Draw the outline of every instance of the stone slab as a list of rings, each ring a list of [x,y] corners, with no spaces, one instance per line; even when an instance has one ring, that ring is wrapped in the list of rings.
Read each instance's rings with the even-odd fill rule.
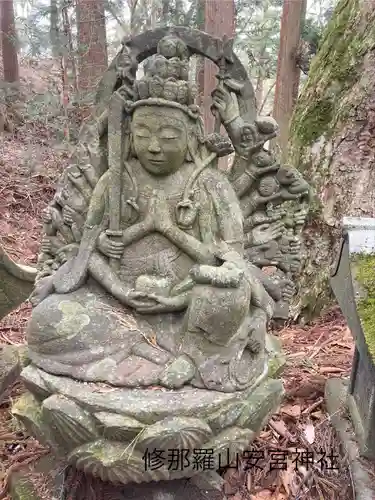
[[[348,457],[355,493],[356,500],[373,500],[375,497],[375,486],[360,459],[360,454],[358,445],[356,441],[351,422],[347,419],[347,403],[348,383],[340,379],[331,379],[327,381],[325,391],[325,398],[328,412],[330,416],[331,422],[340,440],[342,448]]]

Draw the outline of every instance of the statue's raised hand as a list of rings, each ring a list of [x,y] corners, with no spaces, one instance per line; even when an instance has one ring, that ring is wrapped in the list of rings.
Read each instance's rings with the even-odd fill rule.
[[[251,235],[252,235],[252,245],[261,245],[277,239],[282,235],[285,229],[284,225],[282,221],[277,221],[273,223],[268,223],[262,224],[253,228]]]
[[[99,236],[97,242],[97,247],[100,252],[104,255],[112,259],[120,259],[123,254],[125,246],[122,241],[114,241],[109,238],[105,232],[102,232]]]
[[[231,122],[239,116],[239,112],[238,103],[236,98],[234,94],[229,92],[230,91],[223,86],[219,86],[212,92],[212,101],[213,99],[212,108],[217,110],[220,116],[221,120],[224,124]]]

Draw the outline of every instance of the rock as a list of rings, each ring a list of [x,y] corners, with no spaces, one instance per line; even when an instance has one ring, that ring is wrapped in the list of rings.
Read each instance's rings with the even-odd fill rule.
[[[31,293],[36,275],[36,269],[32,267],[19,264],[10,259],[0,244],[0,319],[6,316],[6,315],[25,301]]]
[[[2,402],[9,388],[17,379],[21,371],[21,366],[18,347],[8,345],[4,345],[0,351],[0,403]]]

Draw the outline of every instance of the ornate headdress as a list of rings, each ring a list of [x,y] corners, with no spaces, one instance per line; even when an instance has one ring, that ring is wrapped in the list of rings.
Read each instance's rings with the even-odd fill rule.
[[[143,105],[166,106],[177,108],[182,110],[191,118],[196,119],[200,116],[199,111],[199,107],[194,103],[197,95],[197,86],[193,83],[189,81],[189,50],[183,41],[173,36],[169,35],[160,40],[157,49],[157,53],[153,58],[146,62],[144,69],[145,76],[134,83],[134,99],[128,111],[132,111],[136,108]]]

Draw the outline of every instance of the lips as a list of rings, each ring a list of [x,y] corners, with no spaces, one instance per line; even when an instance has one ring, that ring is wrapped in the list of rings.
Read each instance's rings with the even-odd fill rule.
[[[165,160],[159,159],[154,159],[150,158],[147,160],[151,163],[156,164],[160,164],[164,163]]]

